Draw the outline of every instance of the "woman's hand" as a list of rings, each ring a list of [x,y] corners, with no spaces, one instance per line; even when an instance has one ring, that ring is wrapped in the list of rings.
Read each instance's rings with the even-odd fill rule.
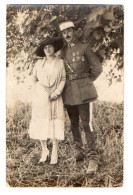
[[[56,100],[57,98],[57,94],[53,92],[53,94],[52,92],[49,96],[49,100],[52,101]]]

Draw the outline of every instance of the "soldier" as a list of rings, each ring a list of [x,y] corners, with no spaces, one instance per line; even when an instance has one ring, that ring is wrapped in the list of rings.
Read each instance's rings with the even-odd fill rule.
[[[80,161],[84,159],[84,154],[82,146],[82,141],[81,134],[79,128],[79,116],[82,122],[85,135],[87,143],[87,154],[89,158],[89,165],[87,170],[87,174],[91,174],[96,172],[98,168],[98,157],[96,151],[95,141],[94,137],[94,133],[91,131],[89,123],[90,117],[90,102],[96,100],[98,96],[95,87],[93,83],[102,72],[102,66],[95,54],[92,52],[90,47],[88,43],[83,43],[77,40],[75,36],[75,27],[73,21],[67,21],[60,24],[59,23],[59,27],[65,40],[68,46],[64,47],[62,52],[65,65],[67,78],[66,83],[63,94],[64,104],[66,107],[70,120],[71,124],[71,128],[77,153],[76,156],[76,162]]]

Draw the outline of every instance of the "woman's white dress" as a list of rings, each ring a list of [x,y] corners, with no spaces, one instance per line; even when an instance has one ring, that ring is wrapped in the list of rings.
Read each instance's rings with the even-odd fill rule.
[[[66,78],[65,70],[63,60],[61,59],[55,58],[51,64],[48,64],[45,58],[43,59],[39,59],[35,66],[33,70],[33,75],[36,80],[38,80],[32,89],[32,116],[29,131],[30,138],[42,140],[47,140],[47,138],[51,138],[51,139],[55,138],[59,140],[63,140],[64,138],[64,111],[61,93],[64,87]],[[49,101],[49,94],[53,92],[55,92],[58,96],[57,100],[53,101]]]

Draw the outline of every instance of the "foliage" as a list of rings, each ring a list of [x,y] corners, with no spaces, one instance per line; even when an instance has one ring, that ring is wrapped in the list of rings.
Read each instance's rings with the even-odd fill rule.
[[[7,175],[7,182],[10,186],[15,187],[51,187],[55,186],[66,187],[117,187],[122,186],[123,182],[123,104],[115,104],[104,102],[98,102],[98,101],[94,103],[94,117],[93,124],[96,141],[97,151],[99,155],[99,169],[96,175],[90,177],[86,175],[86,170],[88,166],[88,162],[87,155],[83,162],[76,164],[75,159],[75,148],[73,142],[72,134],[70,130],[70,124],[67,113],[65,112],[66,119],[65,126],[65,140],[59,143],[59,161],[57,165],[50,165],[50,158],[46,163],[40,164],[38,162],[41,155],[41,146],[39,141],[30,139],[28,134],[28,130],[31,117],[31,108],[30,104],[26,104],[19,102],[17,102],[15,107],[11,109],[7,108],[7,132],[6,137],[7,155]],[[86,154],[86,142],[83,130],[81,123],[80,124],[80,128],[82,135],[85,152]],[[51,153],[51,142],[48,142],[48,147]]]
[[[76,35],[80,40],[84,42],[88,42],[92,45],[92,49],[98,56],[101,62],[106,63],[106,60],[110,59],[112,56],[116,59],[116,63],[114,68],[111,68],[108,74],[110,82],[112,82],[112,79],[117,77],[114,73],[113,69],[119,69],[123,68],[123,28],[124,18],[123,7],[119,5],[8,5],[7,8],[7,67],[11,64],[15,66],[14,75],[18,81],[23,81],[25,77],[31,73],[34,65],[37,60],[37,58],[34,53],[38,44],[48,33],[54,36],[60,36],[61,34],[58,26],[60,22],[67,20],[71,20],[75,23],[76,29]],[[121,74],[118,78],[120,80]]]

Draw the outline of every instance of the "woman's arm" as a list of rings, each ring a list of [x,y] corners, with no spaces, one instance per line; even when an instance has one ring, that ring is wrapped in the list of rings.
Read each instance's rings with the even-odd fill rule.
[[[33,69],[32,76],[32,80],[35,85],[38,81],[37,74],[37,68],[36,63]]]
[[[61,69],[61,80],[56,90],[55,91],[56,94],[59,95],[62,93],[66,80],[66,73],[64,65],[64,61],[62,59],[61,61],[62,64]]]
[[[61,80],[57,88],[50,96],[51,99],[52,97],[52,100],[58,99],[56,98],[62,93],[66,80],[66,73],[63,60],[60,61],[62,61],[61,64],[62,62],[61,71]]]

